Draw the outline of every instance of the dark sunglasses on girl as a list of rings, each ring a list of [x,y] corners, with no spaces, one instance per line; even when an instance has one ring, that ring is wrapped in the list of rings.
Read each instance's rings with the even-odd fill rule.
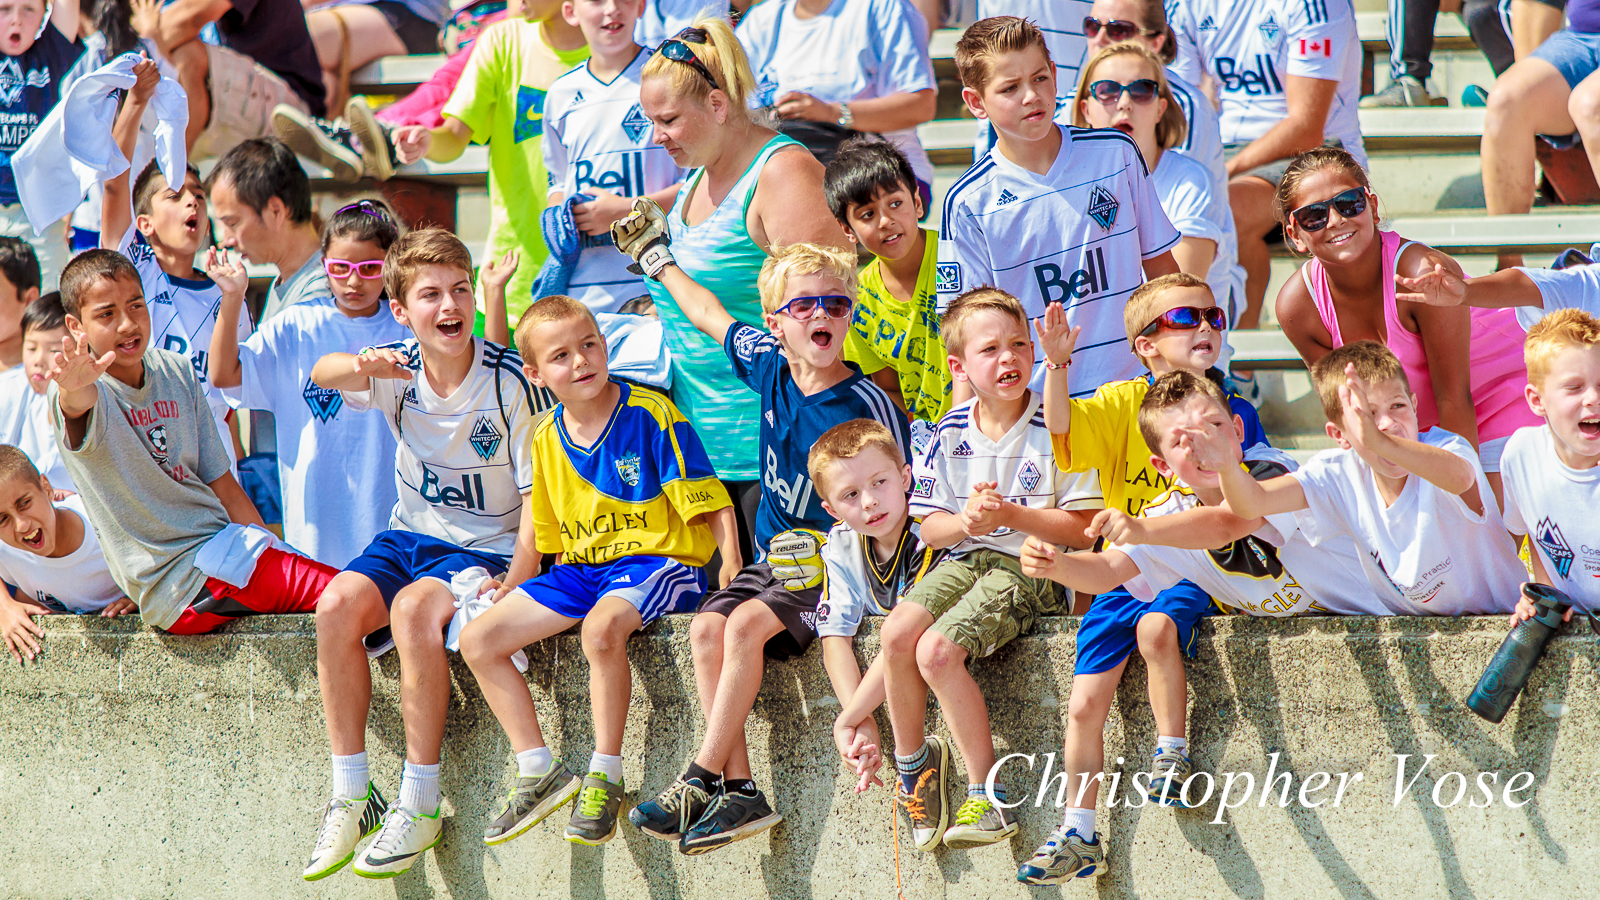
[[[707,43],[707,33],[703,29],[691,27],[684,29],[671,39],[664,42],[658,50],[666,59],[687,64],[694,68],[705,79],[712,89],[719,89],[719,85],[709,70],[687,44],[691,43],[703,45]]]
[[[855,299],[842,295],[795,297],[776,310],[776,313],[786,313],[797,321],[807,321],[814,317],[819,309],[829,318],[842,319],[850,317]]]
[[[1329,221],[1329,210],[1330,206],[1346,219],[1353,218],[1362,214],[1367,209],[1367,193],[1365,188],[1357,187],[1345,191],[1327,200],[1304,205],[1292,211],[1291,216],[1301,229],[1309,233],[1317,232],[1326,227]]]
[[[1154,34],[1140,27],[1137,23],[1125,20],[1112,20],[1103,22],[1092,16],[1086,16],[1083,21],[1083,30],[1085,37],[1091,40],[1095,39],[1103,28],[1111,41],[1126,41],[1137,35],[1149,35]]]
[[[1202,321],[1218,331],[1225,330],[1226,319],[1224,311],[1219,307],[1214,306],[1205,308],[1195,307],[1180,307],[1168,310],[1159,316],[1142,330],[1139,336],[1149,336],[1163,327],[1174,330],[1191,330],[1199,328]]]
[[[1141,105],[1151,103],[1159,94],[1159,83],[1151,79],[1138,79],[1126,84],[1122,84],[1111,80],[1101,80],[1091,83],[1088,89],[1089,95],[1102,104],[1111,105],[1119,102],[1122,94],[1127,93],[1133,102]]]

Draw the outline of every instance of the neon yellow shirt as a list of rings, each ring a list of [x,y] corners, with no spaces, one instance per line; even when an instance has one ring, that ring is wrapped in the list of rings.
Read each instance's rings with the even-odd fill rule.
[[[441,113],[459,119],[472,131],[472,141],[489,145],[488,193],[491,209],[485,258],[497,259],[513,248],[520,251],[520,263],[506,290],[508,317],[513,326],[530,303],[532,285],[548,253],[539,223],[546,204],[548,177],[541,149],[546,91],[557,78],[589,57],[589,50],[555,51],[544,42],[540,24],[512,17],[488,26],[478,37],[458,83]]]
[[[869,374],[891,366],[897,373],[901,394],[911,418],[936,423],[951,407],[951,379],[936,312],[935,273],[939,238],[937,232],[924,229],[925,250],[911,302],[897,300],[883,284],[880,259],[874,259],[860,273],[857,307],[845,347],[846,359],[858,363],[864,372]]]

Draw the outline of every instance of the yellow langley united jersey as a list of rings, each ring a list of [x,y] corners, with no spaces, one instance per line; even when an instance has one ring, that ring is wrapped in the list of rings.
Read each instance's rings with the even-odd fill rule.
[[[579,447],[564,430],[561,406],[539,424],[532,440],[533,486],[530,495],[538,551],[563,554],[564,564],[604,564],[624,556],[647,555],[668,557],[695,567],[706,565],[716,545],[704,516],[732,504],[726,491],[716,477],[698,436],[673,404],[659,393],[621,384],[621,398],[600,438],[590,447]]]

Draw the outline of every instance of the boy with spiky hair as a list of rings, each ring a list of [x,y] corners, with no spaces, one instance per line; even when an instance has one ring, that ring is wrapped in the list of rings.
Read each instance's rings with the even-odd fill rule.
[[[67,471],[51,425],[50,404],[46,395],[52,363],[68,333],[59,292],[51,292],[31,302],[24,311],[21,323],[23,357],[22,366],[0,372],[0,442],[20,448],[58,490],[74,490],[71,476]]]

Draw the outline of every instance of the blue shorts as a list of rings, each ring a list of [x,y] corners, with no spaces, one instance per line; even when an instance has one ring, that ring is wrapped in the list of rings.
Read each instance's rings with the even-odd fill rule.
[[[372,580],[379,589],[386,607],[392,605],[395,595],[406,586],[425,578],[433,578],[447,585],[456,574],[474,566],[481,566],[492,576],[499,576],[507,570],[510,558],[491,553],[464,548],[447,541],[412,532],[391,530],[379,533],[360,556],[350,562],[343,570],[361,574]]]
[[[1136,629],[1141,617],[1151,613],[1164,613],[1177,625],[1179,645],[1185,655],[1191,658],[1195,655],[1193,633],[1194,625],[1214,608],[1210,596],[1191,581],[1185,580],[1159,593],[1152,602],[1140,601],[1121,587],[1095,597],[1089,610],[1084,614],[1078,632],[1074,675],[1091,675],[1109,671],[1126,660],[1136,647]]]
[[[617,596],[629,601],[638,611],[645,626],[666,613],[693,611],[706,589],[705,570],[665,557],[640,555],[622,557],[605,564],[557,564],[546,573],[522,583],[518,589],[552,611],[570,618],[584,618],[603,596]]]
[[[1551,35],[1536,49],[1532,55],[1549,63],[1557,69],[1572,89],[1586,78],[1600,68],[1600,34],[1576,32],[1565,28]]]

